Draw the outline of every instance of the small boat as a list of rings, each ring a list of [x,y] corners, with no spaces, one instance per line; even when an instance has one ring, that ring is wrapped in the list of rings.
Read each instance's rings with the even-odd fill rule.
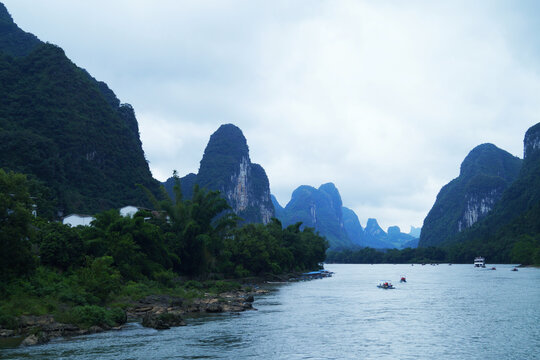
[[[403,275],[400,280],[401,283],[407,282],[405,277]]]
[[[474,260],[474,267],[481,267],[485,268],[485,258],[481,257],[476,257]]]
[[[511,271],[518,271],[518,270],[515,266],[512,270],[511,268]]]
[[[492,267],[491,270],[496,270],[496,267]]]
[[[395,289],[395,288],[391,283],[390,281],[381,281],[377,286],[378,288],[387,289]]]

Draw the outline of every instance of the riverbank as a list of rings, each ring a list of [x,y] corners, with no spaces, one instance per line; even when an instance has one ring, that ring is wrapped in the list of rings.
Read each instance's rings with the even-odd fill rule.
[[[268,290],[250,286],[243,286],[241,289],[214,294],[210,293],[203,293],[202,296],[190,298],[163,294],[146,296],[138,300],[126,304],[123,316],[118,323],[113,325],[104,321],[99,325],[94,325],[86,327],[60,321],[53,314],[41,315],[22,315],[16,318],[17,325],[16,329],[8,329],[0,328],[0,347],[32,346],[46,343],[55,338],[62,337],[69,337],[123,329],[123,325],[128,322],[140,322],[144,326],[162,330],[172,327],[185,325],[184,318],[203,313],[221,313],[226,312],[237,313],[249,310],[257,310],[252,306],[255,296],[268,292]]]

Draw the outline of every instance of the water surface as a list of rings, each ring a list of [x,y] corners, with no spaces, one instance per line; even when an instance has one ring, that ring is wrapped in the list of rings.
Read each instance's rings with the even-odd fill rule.
[[[334,265],[325,266],[336,274],[331,278],[306,282],[274,285],[270,293],[257,297],[254,305],[258,310],[239,314],[224,314],[188,319],[188,326],[160,331],[144,328],[137,324],[129,324],[124,330],[65,339],[57,339],[42,346],[4,350],[0,351],[0,359],[291,359],[540,359],[540,268],[522,268],[517,272],[511,272],[511,265],[495,265],[498,270],[478,269],[470,265]],[[380,280],[390,280],[397,287],[393,290],[385,290],[375,287]],[[399,284],[400,276],[407,276],[407,283]]]

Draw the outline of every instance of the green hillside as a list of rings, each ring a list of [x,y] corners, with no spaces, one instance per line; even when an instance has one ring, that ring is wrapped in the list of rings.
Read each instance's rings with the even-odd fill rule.
[[[540,264],[540,150],[538,146],[540,137],[540,123],[529,129],[526,134],[524,143],[525,147],[525,156],[519,176],[505,192],[500,200],[489,215],[470,229],[455,237],[454,241],[462,243],[450,248],[451,259],[459,259],[479,255],[485,256],[490,262],[510,262],[531,264],[532,263]]]
[[[492,144],[482,144],[473,149],[467,156],[461,165],[460,175],[442,188],[437,196],[435,203],[425,219],[419,241],[419,247],[436,246],[452,240],[455,235],[469,227],[488,213],[506,190],[518,176],[522,161]]]
[[[41,181],[52,190],[59,215],[75,212],[92,213],[129,204],[139,205],[146,204],[146,195],[134,185],[140,183],[156,192],[158,184],[152,177],[144,155],[139,137],[137,121],[132,106],[120,102],[106,84],[98,82],[68,59],[62,49],[54,45],[41,43],[34,37],[22,31],[13,23],[2,5],[0,11],[0,84],[0,168],[27,174]]]

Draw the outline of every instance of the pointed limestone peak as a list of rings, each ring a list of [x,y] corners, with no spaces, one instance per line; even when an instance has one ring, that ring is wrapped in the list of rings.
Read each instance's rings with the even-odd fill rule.
[[[241,130],[233,124],[223,124],[211,136],[204,153],[197,176],[197,183],[203,188],[220,191],[227,200],[233,211],[247,222],[259,222],[268,223],[274,215],[274,207],[270,197],[269,182],[265,171],[260,165],[251,163],[247,142]]]
[[[240,158],[249,156],[249,150],[246,139],[243,134],[240,128],[232,124],[223,124],[211,136],[205,151],[203,159],[204,162],[204,157],[215,155],[226,154],[237,159]]]
[[[203,186],[222,180],[227,181],[230,176],[238,172],[239,166],[243,163],[250,164],[249,154],[249,150],[246,139],[240,129],[236,126],[232,124],[223,124],[211,136],[205,150],[201,161],[198,175],[200,184]],[[217,188],[221,188],[222,184],[217,184]]]
[[[367,222],[367,224],[365,230],[366,233],[372,234],[385,233],[379,225],[376,219],[372,218],[369,218]]]
[[[485,143],[477,146],[471,150],[462,163],[460,170],[460,177],[470,178],[480,173],[491,176],[497,176],[506,179],[510,173],[513,177],[516,170],[516,166],[519,171],[521,160],[506,151],[501,149],[494,145],[489,143]]]
[[[331,203],[331,207],[332,207],[337,218],[341,221],[342,219],[342,200],[339,191],[333,183],[329,182],[324,184],[319,187],[319,191],[320,191],[328,195]]]
[[[324,192],[328,194],[333,199],[338,200],[339,198],[339,203],[341,203],[341,197],[339,192],[335,185],[331,182],[323,184],[319,187],[319,190]]]
[[[532,155],[537,153],[540,149],[540,122],[527,130],[524,139],[524,158],[527,159],[531,157]]]

